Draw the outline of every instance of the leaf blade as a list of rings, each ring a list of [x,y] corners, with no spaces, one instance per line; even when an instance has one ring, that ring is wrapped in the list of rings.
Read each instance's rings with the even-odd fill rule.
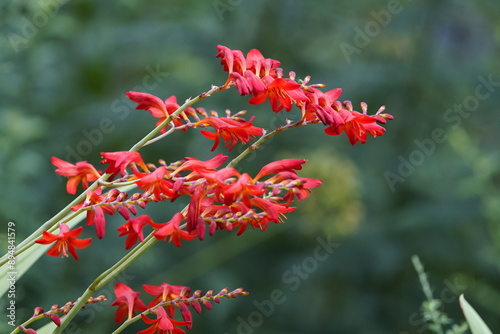
[[[462,294],[459,298],[459,302],[463,312],[471,330],[472,334],[492,334],[491,331],[478,314],[466,300]]]

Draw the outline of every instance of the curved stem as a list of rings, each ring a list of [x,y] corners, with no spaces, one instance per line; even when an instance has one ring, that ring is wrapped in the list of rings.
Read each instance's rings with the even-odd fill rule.
[[[108,181],[107,180],[112,174],[104,174],[57,214],[47,221],[28,237],[19,244],[16,250],[15,256],[19,255],[31,247],[36,239],[40,238],[43,231],[46,231],[54,226],[71,212],[71,207],[80,203],[85,199],[88,192],[97,189],[100,183]],[[228,89],[230,86],[212,86],[212,88],[206,92],[200,94],[194,98],[189,99],[165,120],[151,131],[132,147],[129,151],[139,151],[144,146],[150,143],[153,138],[178,115],[190,106],[210,96],[215,93]],[[8,253],[0,258],[0,266],[4,265],[9,259],[9,255]]]
[[[17,333],[21,331],[21,328],[19,327],[23,326],[25,327],[37,320],[44,318],[44,316],[42,315],[38,315],[40,316],[33,317],[29,319],[20,325],[15,328],[10,334],[14,334]]]
[[[146,146],[151,144],[162,139],[167,136],[174,132],[176,130],[178,130],[178,127],[172,126],[171,128],[164,133],[152,139],[151,139],[144,144],[144,146]]]
[[[28,237],[21,242],[17,247],[16,251],[15,256],[19,256],[19,255],[28,249],[33,245],[35,240],[41,236],[43,231],[46,231],[53,227],[58,222],[64,219],[71,211],[71,207],[80,203],[85,199],[88,192],[95,190],[98,186],[98,182],[107,179],[112,174],[104,174],[70,203],[58,213],[40,227]],[[0,259],[0,267],[8,261],[8,253]]]
[[[210,96],[215,93],[228,89],[230,87],[220,86],[214,86],[208,91],[200,94],[194,98],[189,99],[174,112],[170,115],[161,123],[147,135],[132,147],[129,151],[137,151],[150,142],[158,132],[170,123],[173,119],[175,117],[192,105]]]
[[[233,167],[239,163],[243,159],[251,152],[255,150],[259,149],[259,146],[272,137],[286,130],[311,124],[318,123],[316,122],[304,122],[300,121],[296,123],[289,123],[283,126],[281,126],[270,132],[263,135],[251,145],[248,147],[239,155],[226,165],[226,167]]]
[[[81,309],[89,298],[129,266],[158,241],[151,233],[144,241],[137,245],[133,250],[128,253],[120,260],[111,267],[96,278],[79,298],[78,302],[74,305],[69,313],[65,317],[61,319],[61,325],[52,333],[56,334],[60,334],[66,327]]]

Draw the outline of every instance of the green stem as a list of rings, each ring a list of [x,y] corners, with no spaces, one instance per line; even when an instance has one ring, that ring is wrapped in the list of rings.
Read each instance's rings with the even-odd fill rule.
[[[154,306],[149,308],[141,313],[127,320],[123,323],[114,331],[110,334],[117,334],[123,331],[127,327],[138,320],[142,319],[141,314],[145,316],[155,312],[159,307],[170,305],[177,305],[181,303],[184,303],[188,305],[192,305],[193,300],[198,302],[203,303],[203,301],[214,301],[221,298],[235,298],[227,295],[216,294],[218,295],[206,296],[202,296],[195,298],[190,297],[186,299],[185,297],[181,296],[171,300],[165,301],[161,301]],[[248,293],[245,293],[241,295],[248,295]]]
[[[22,324],[16,327],[10,334],[13,334],[17,333],[21,331],[20,327],[22,326],[26,327],[30,324],[37,320],[44,318],[44,315],[38,315],[40,316],[33,317],[29,319]]]
[[[71,211],[71,207],[80,203],[85,199],[88,192],[95,190],[98,186],[98,182],[107,179],[112,174],[104,174],[97,180],[87,189],[83,192],[69,204],[53,217],[45,223],[17,246],[15,256],[18,256],[25,251],[31,247],[36,239],[40,238],[42,232],[51,229],[58,222],[64,219]],[[0,266],[4,265],[8,260],[8,253],[0,259]]]
[[[18,256],[33,245],[35,240],[41,237],[43,231],[47,231],[68,215],[71,211],[71,207],[80,203],[85,199],[88,192],[97,189],[100,183],[108,181],[107,180],[112,174],[104,174],[57,214],[47,221],[28,237],[19,244],[16,250],[15,256]],[[129,151],[139,151],[144,146],[150,142],[155,135],[159,133],[161,129],[168,125],[173,119],[190,106],[215,93],[228,89],[230,87],[220,86],[214,86],[209,90],[193,98],[188,100],[166,119],[154,129],[133,146]],[[9,261],[9,254],[5,254],[0,260],[0,267]]]
[[[289,129],[299,127],[310,124],[314,124],[311,122],[308,123],[300,121],[296,123],[291,123],[281,126],[270,132],[263,135],[256,141],[248,147],[239,155],[230,162],[228,163],[226,167],[233,167],[236,165],[250,153],[258,149],[260,145],[264,143],[264,142],[277,134]]]
[[[421,286],[428,303],[431,303],[434,299],[430,285],[422,264],[418,256],[414,254],[411,258],[415,269],[418,275]],[[434,312],[432,312],[431,315],[433,323],[438,334],[442,334],[444,333],[442,328],[441,323],[438,318],[438,315]]]
[[[61,325],[52,333],[56,334],[60,334],[66,327],[81,309],[89,298],[129,266],[150,248],[158,241],[152,234],[145,238],[143,242],[139,243],[133,250],[128,253],[120,260],[111,267],[96,278],[79,298],[78,302],[74,305],[69,313],[61,319]]]
[[[194,98],[188,100],[166,119],[142,139],[131,148],[130,151],[138,151],[150,141],[159,131],[165,127],[171,122],[173,118],[177,116],[186,109],[192,105],[214,94],[224,90],[228,89],[228,87],[222,86],[213,86],[210,90],[199,95]]]

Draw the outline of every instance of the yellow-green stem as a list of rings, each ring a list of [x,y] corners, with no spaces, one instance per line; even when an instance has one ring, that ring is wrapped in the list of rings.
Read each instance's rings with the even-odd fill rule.
[[[96,278],[89,286],[86,290],[83,295],[80,296],[78,301],[67,315],[61,319],[61,324],[54,332],[54,334],[58,334],[62,332],[85,304],[88,299],[130,265],[158,241],[151,233],[144,241],[137,245],[133,250],[128,253],[120,260],[111,267]]]
[[[270,138],[277,134],[289,129],[306,125],[311,123],[300,122],[296,122],[298,123],[293,123],[282,126],[262,136],[256,141],[248,147],[239,155],[230,162],[228,163],[226,167],[233,167],[236,165],[251,152],[259,148],[260,145]]]
[[[18,245],[16,251],[15,256],[17,256],[28,249],[33,245],[35,240],[41,237],[43,231],[47,231],[68,215],[71,211],[71,207],[80,203],[85,199],[88,192],[95,190],[99,186],[100,182],[106,182],[111,175],[112,174],[104,174],[62,210],[41,226],[33,233]],[[175,117],[192,105],[213,94],[229,88],[224,86],[213,86],[209,91],[203,93],[192,99],[189,99],[165,120],[132,147],[129,151],[138,151],[152,139],[155,135],[159,133],[161,129],[167,126],[173,119]],[[9,254],[5,254],[0,260],[0,266],[4,265],[9,259]]]

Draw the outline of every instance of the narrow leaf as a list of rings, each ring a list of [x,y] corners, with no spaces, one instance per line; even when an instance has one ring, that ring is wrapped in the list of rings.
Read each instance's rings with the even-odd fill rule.
[[[488,327],[477,313],[468,302],[467,302],[462,294],[459,298],[460,305],[471,330],[472,334],[492,334],[491,330]]]
[[[57,327],[53,322],[49,322],[39,329],[36,330],[37,334],[52,334],[55,328],[57,328]]]

